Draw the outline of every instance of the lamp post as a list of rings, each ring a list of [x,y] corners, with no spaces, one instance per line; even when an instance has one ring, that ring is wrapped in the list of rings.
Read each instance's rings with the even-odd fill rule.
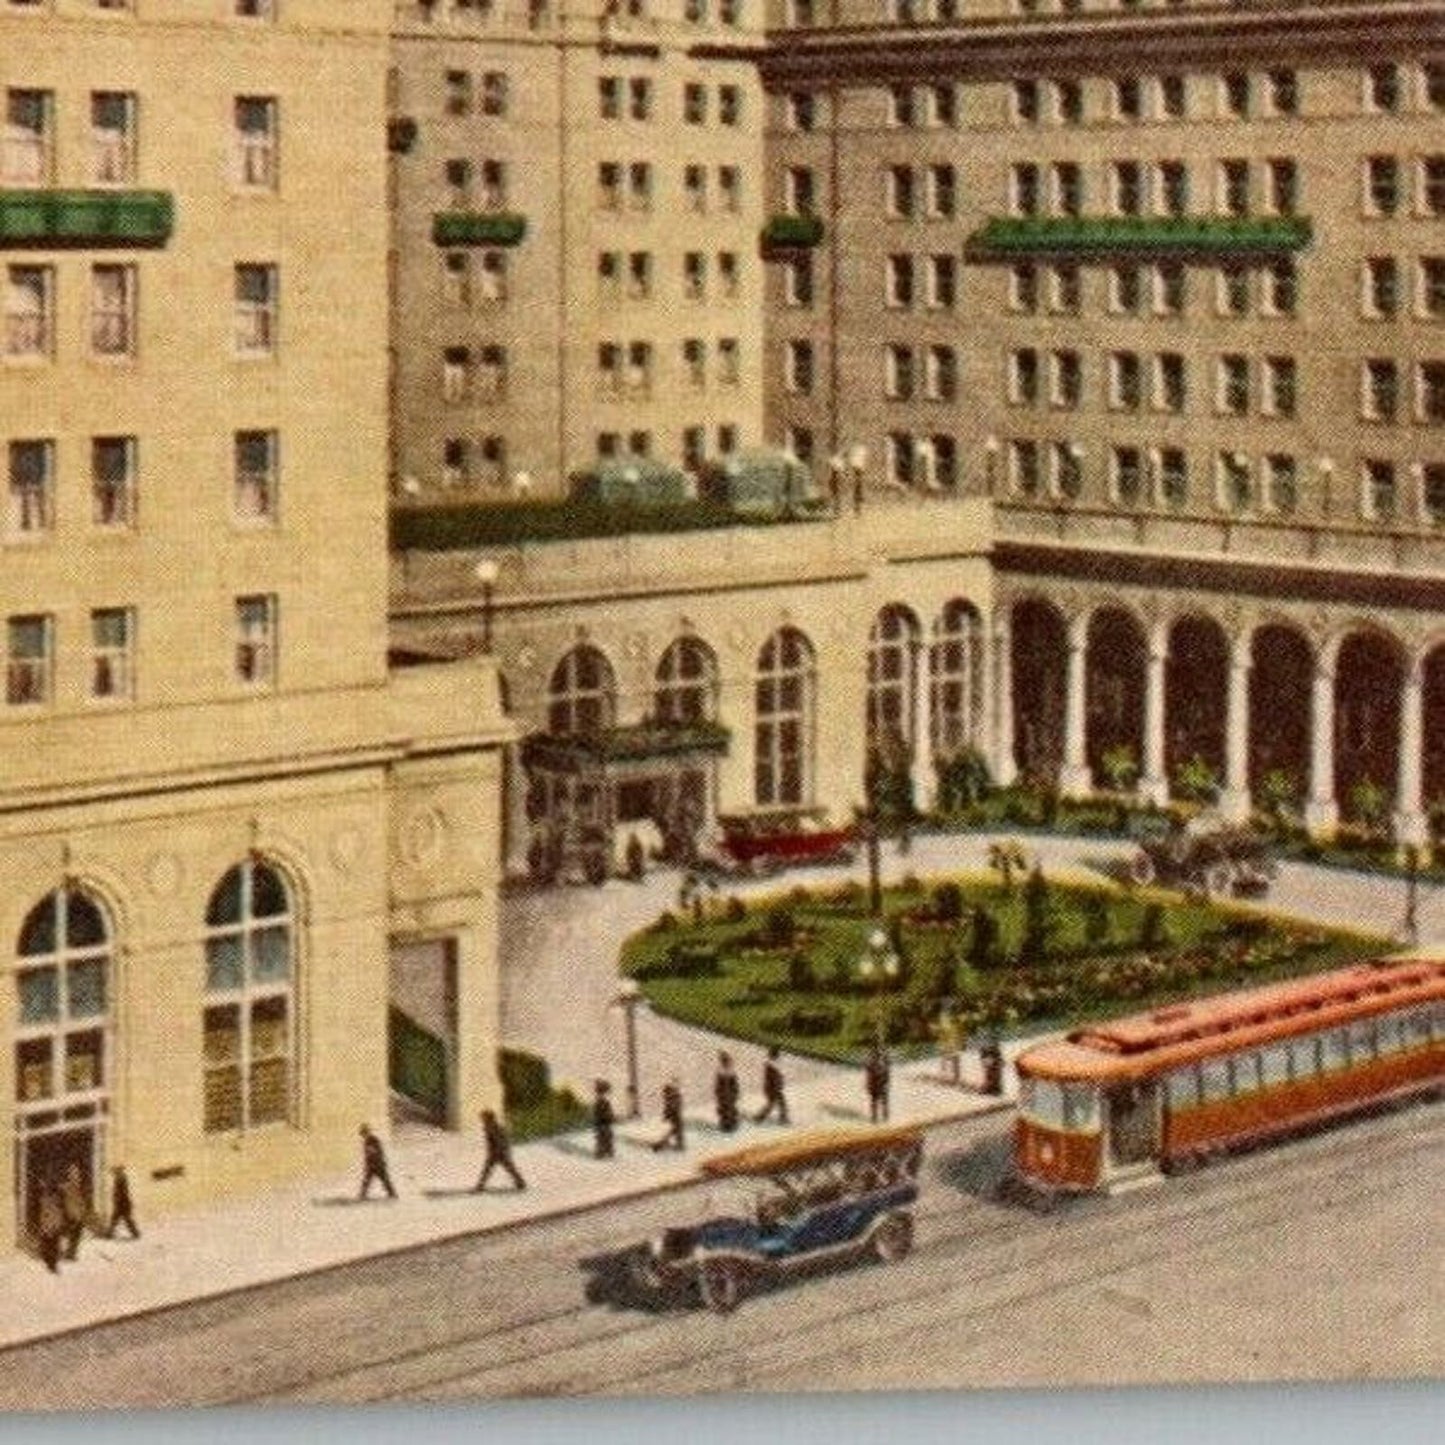
[[[626,1100],[627,1118],[634,1120],[641,1116],[637,1027],[636,1015],[639,1009],[647,1006],[641,987],[636,980],[628,978],[622,982],[611,1004],[622,1011],[624,1017],[627,1059]]]
[[[878,985],[876,1000],[875,1028],[879,1047],[884,1045],[883,997],[890,983],[899,977],[900,962],[896,953],[892,950],[887,932],[880,926],[871,930],[867,940],[867,950],[858,961],[858,973],[866,985],[876,978]]]
[[[1420,849],[1412,844],[1404,848],[1405,874],[1405,909],[1403,925],[1404,942],[1411,947],[1415,947],[1419,941],[1418,912]]]
[[[492,648],[492,618],[494,589],[499,573],[498,563],[493,558],[483,558],[478,560],[473,569],[474,576],[481,585],[483,596],[483,650],[490,655]]]
[[[853,500],[855,513],[861,513],[864,499],[863,481],[868,459],[868,452],[866,447],[860,444],[854,444],[849,450],[847,460],[852,479]]]

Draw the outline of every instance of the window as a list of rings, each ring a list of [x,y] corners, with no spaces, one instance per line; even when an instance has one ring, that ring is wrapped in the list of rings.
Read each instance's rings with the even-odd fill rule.
[[[1425,520],[1435,525],[1445,524],[1445,463],[1425,463],[1421,470],[1422,504]]]
[[[1222,160],[1219,164],[1218,209],[1222,215],[1239,217],[1248,216],[1250,209],[1250,182],[1248,160],[1234,158]]]
[[[1445,156],[1429,156],[1420,160],[1420,207],[1424,214],[1434,217],[1445,216]]]
[[[1113,115],[1116,120],[1125,121],[1138,121],[1142,115],[1142,88],[1140,78],[1136,75],[1118,77],[1113,84]]]
[[[814,459],[815,451],[813,431],[808,427],[788,427],[786,446],[786,450],[801,463],[810,468]]]
[[[628,201],[629,209],[638,212],[650,211],[652,203],[652,166],[646,162],[632,162],[628,168]]]
[[[1292,158],[1273,158],[1266,161],[1265,168],[1266,190],[1266,205],[1274,214],[1288,216],[1296,214],[1300,204],[1299,176],[1297,163]]]
[[[1108,303],[1111,313],[1122,315],[1138,315],[1142,304],[1142,280],[1140,268],[1133,263],[1119,263],[1110,267],[1108,273]]]
[[[1153,267],[1154,312],[1160,316],[1178,316],[1183,314],[1186,303],[1186,278],[1184,266],[1178,262],[1160,262]]]
[[[891,400],[911,400],[914,387],[913,354],[911,348],[897,344],[886,346],[884,355],[885,359],[884,377],[886,397]]]
[[[644,394],[650,390],[652,377],[652,344],[641,341],[634,341],[628,344],[626,355],[627,359],[625,378],[627,390],[635,394]]]
[[[1081,495],[1083,484],[1082,463],[1084,455],[1084,449],[1077,443],[1055,442],[1050,446],[1051,476],[1051,485],[1054,496],[1064,500],[1075,500]]]
[[[1270,113],[1277,116],[1293,116],[1299,114],[1299,91],[1297,74],[1293,69],[1280,68],[1270,70],[1266,77],[1268,102]]]
[[[628,112],[630,119],[637,121],[650,120],[652,108],[652,82],[646,78],[634,77],[628,81]]]
[[[888,215],[897,218],[910,218],[914,213],[914,181],[912,169],[906,166],[893,166],[888,169],[886,181]]]
[[[785,207],[791,214],[809,216],[816,214],[816,192],[814,171],[807,167],[790,167],[785,174]]]
[[[705,86],[699,83],[689,83],[684,86],[682,118],[687,125],[704,125],[707,119],[707,91]]]
[[[1079,124],[1083,118],[1083,98],[1082,87],[1078,81],[1070,79],[1054,81],[1053,90],[1053,111],[1055,119],[1061,124],[1070,125]]]
[[[1242,72],[1229,72],[1220,78],[1220,88],[1221,114],[1227,118],[1243,119],[1248,117],[1250,110],[1251,90],[1249,74]]]
[[[1010,353],[1008,372],[1008,400],[1015,405],[1034,405],[1038,402],[1040,369],[1038,352],[1032,348],[1021,348]]]
[[[1144,479],[1142,456],[1139,448],[1131,446],[1112,448],[1110,487],[1115,504],[1127,507],[1138,506],[1144,497]]]
[[[1189,205],[1189,188],[1187,168],[1181,160],[1166,160],[1158,163],[1158,205],[1162,214],[1172,217],[1182,217],[1187,213]]]
[[[238,97],[235,102],[234,133],[235,184],[248,189],[276,190],[278,182],[278,119],[277,100],[269,97]]]
[[[740,344],[737,338],[723,337],[717,341],[718,379],[720,385],[726,387],[739,385],[740,377]]]
[[[269,20],[274,18],[275,0],[234,0],[233,12],[237,17]]]
[[[1011,265],[1008,275],[1008,304],[1011,311],[1022,313],[1031,313],[1037,310],[1039,292],[1037,267],[1032,262],[1022,262]]]
[[[1298,400],[1298,369],[1294,357],[1270,356],[1264,359],[1262,367],[1262,406],[1266,415],[1278,418],[1292,418],[1296,415]]]
[[[1189,477],[1187,454],[1180,448],[1162,448],[1157,455],[1157,477],[1160,504],[1172,510],[1182,509],[1188,503]]]
[[[481,79],[480,113],[487,117],[498,118],[507,115],[509,103],[509,81],[505,72],[485,72]]]
[[[479,201],[482,208],[488,211],[496,211],[506,207],[508,196],[508,180],[506,163],[497,159],[483,159],[481,166],[481,183]]]
[[[1034,124],[1040,119],[1040,91],[1039,82],[1032,78],[1016,78],[1010,84],[1010,108],[1013,121],[1022,124]]]
[[[706,256],[700,252],[686,252],[683,259],[683,293],[685,298],[691,300],[702,300],[706,293]]]
[[[718,691],[718,670],[715,656],[707,645],[695,637],[685,636],[674,640],[664,652],[656,668],[653,698],[653,715],[663,727],[682,727],[712,719],[716,714]]]
[[[690,426],[682,432],[681,447],[683,466],[690,471],[697,471],[704,463],[706,456],[706,430],[700,426]],[[603,455],[599,448],[599,455]]]
[[[1219,267],[1216,273],[1216,308],[1218,315],[1226,317],[1241,317],[1248,314],[1250,302],[1250,272],[1243,266],[1228,265]]]
[[[470,480],[468,444],[462,438],[448,438],[443,445],[443,458],[442,481],[444,486],[450,488],[466,485]]]
[[[953,255],[943,254],[929,257],[926,305],[936,309],[951,309],[956,305],[957,287],[957,260]]]
[[[691,164],[685,167],[683,181],[685,206],[696,212],[705,212],[707,205],[707,183],[705,167],[695,164]]]
[[[15,360],[47,360],[53,351],[54,305],[54,273],[51,267],[23,265],[7,267],[4,303],[4,357]]]
[[[926,358],[925,391],[926,398],[933,401],[952,401],[956,398],[958,372],[956,352],[951,345],[932,345],[927,349]]]
[[[907,308],[912,306],[914,298],[914,265],[912,256],[905,254],[893,254],[886,259],[886,302],[890,307]]]
[[[717,253],[716,261],[720,292],[724,299],[734,299],[738,296],[740,287],[740,271],[738,253],[729,251]]]
[[[603,120],[616,120],[622,117],[622,79],[615,75],[598,76],[598,108],[599,118]]]
[[[1217,459],[1217,505],[1222,511],[1247,512],[1253,504],[1253,476],[1249,460],[1244,454],[1237,452],[1222,452]]]
[[[1374,155],[1366,158],[1364,183],[1365,187],[1364,203],[1367,214],[1378,216],[1392,216],[1399,210],[1401,196],[1400,165],[1398,157],[1387,155]]]
[[[1265,488],[1264,504],[1271,512],[1281,515],[1292,515],[1298,506],[1298,472],[1296,460],[1293,456],[1282,454],[1271,454],[1265,458]]]
[[[1186,84],[1184,76],[1179,74],[1167,74],[1159,77],[1157,82],[1158,112],[1161,118],[1171,120],[1184,119],[1186,115]]]
[[[1142,166],[1137,161],[1120,161],[1114,163],[1111,169],[1111,183],[1112,187],[1111,204],[1116,215],[1137,216],[1143,212],[1145,201],[1144,179]]]
[[[736,451],[738,442],[738,434],[736,426],[731,424],[722,424],[716,428],[716,444],[718,453],[725,457]],[[633,433],[634,436],[647,434]]]
[[[443,169],[444,179],[448,192],[448,204],[454,208],[464,207],[470,202],[472,178],[472,167],[469,160],[462,158],[455,158],[445,161]]]
[[[1072,263],[1054,263],[1048,269],[1050,310],[1058,314],[1077,315],[1081,304],[1081,273],[1079,267]]]
[[[926,88],[925,93],[928,105],[928,123],[935,128],[953,127],[957,122],[958,111],[956,90],[950,85],[944,84],[934,84]]]
[[[134,525],[136,510],[137,443],[133,436],[94,437],[91,444],[92,524],[102,528],[127,528]]]
[[[1376,113],[1394,114],[1400,110],[1402,102],[1402,91],[1399,67],[1391,62],[1368,66],[1364,73],[1364,102],[1366,109]]]
[[[1060,350],[1053,352],[1051,359],[1051,379],[1050,402],[1055,408],[1068,409],[1076,408],[1080,403],[1082,392],[1082,367],[1079,353],[1071,350]]]
[[[3,142],[0,146],[0,183],[12,185],[45,185],[50,181],[52,161],[52,92],[37,90],[10,89],[5,92],[6,109]]]
[[[742,181],[741,172],[737,166],[725,165],[718,168],[718,186],[724,209],[730,212],[737,212],[742,208]]]
[[[1082,172],[1079,165],[1071,162],[1053,164],[1051,170],[1053,195],[1052,200],[1055,213],[1076,217],[1082,214],[1084,203],[1084,193]]]
[[[1009,444],[1009,462],[1011,485],[1018,494],[1025,497],[1037,497],[1041,487],[1041,471],[1038,444],[1030,439],[1018,439]]]
[[[1362,415],[1366,420],[1381,421],[1392,421],[1397,417],[1399,400],[1399,381],[1397,364],[1393,360],[1384,358],[1372,358],[1364,361],[1362,371]]]
[[[135,181],[135,129],[136,99],[133,94],[122,92],[92,92],[91,99],[92,160],[91,177],[96,185],[128,185]]]
[[[290,892],[281,874],[267,862],[253,858],[230,869],[213,891],[206,910],[205,975],[202,1046],[203,1072],[203,1126],[205,1133],[225,1133],[290,1122],[293,1110],[293,1056],[295,1051],[294,944],[295,918]]]
[[[1266,314],[1276,316],[1294,316],[1298,303],[1298,284],[1296,267],[1293,258],[1285,257],[1271,261],[1262,271],[1262,305]]]
[[[1422,102],[1427,109],[1438,112],[1445,109],[1445,62],[1431,61],[1421,65],[1421,80]]]
[[[813,343],[805,340],[791,340],[785,348],[785,384],[788,392],[805,396],[811,393],[814,385],[815,364]]]
[[[474,101],[472,77],[469,72],[461,70],[448,70],[445,75],[445,107],[447,114],[454,116],[467,115],[472,111]],[[608,79],[615,85],[615,78],[609,78],[599,83],[605,85]]]
[[[132,608],[105,608],[90,611],[92,656],[90,694],[93,699],[128,700],[133,696],[133,686],[135,617]]]
[[[812,306],[814,297],[812,257],[806,255],[790,257],[786,262],[784,274],[785,290],[785,303],[791,307],[803,308]]]
[[[759,806],[801,804],[811,799],[816,669],[813,647],[805,635],[793,627],[784,627],[770,637],[758,655],[755,683],[754,798]]]
[[[932,218],[945,218],[953,216],[955,210],[956,192],[955,168],[951,165],[931,165],[928,170],[928,213]]]
[[[1393,318],[1398,312],[1400,300],[1400,283],[1399,264],[1394,257],[1372,257],[1365,260],[1362,267],[1362,310],[1366,316],[1381,319]],[[1445,283],[1445,268],[1442,268],[1441,280]],[[1422,279],[1426,261],[1422,259]]]
[[[1236,354],[1228,354],[1218,358],[1217,405],[1220,414],[1236,416],[1246,415],[1249,407],[1250,386],[1248,357]]]
[[[1398,502],[1395,465],[1392,461],[1377,459],[1366,459],[1362,466],[1362,490],[1361,499],[1362,515],[1366,520],[1387,521],[1395,518]]]
[[[878,611],[869,633],[865,722],[865,735],[870,763],[895,750],[905,756],[911,751],[917,719],[915,703],[922,638],[920,627],[910,610],[893,604]],[[911,486],[915,446],[910,436],[896,435],[890,439],[893,456],[892,479],[898,485]]]
[[[742,101],[740,88],[736,85],[724,84],[719,87],[718,96],[719,121],[722,126],[733,127],[740,125],[742,116]]]
[[[975,741],[974,720],[979,713],[983,682],[982,626],[977,611],[966,601],[949,600],[933,624],[929,661],[930,698],[929,721],[931,756],[937,759],[955,758]]]
[[[506,300],[508,265],[507,256],[504,251],[488,249],[478,255],[479,289],[480,299],[487,302]]]
[[[1031,216],[1039,214],[1041,206],[1039,168],[1030,162],[1013,165],[1010,174],[1010,212],[1017,216]]]
[[[135,326],[136,270],[132,265],[93,265],[91,272],[91,352],[98,357],[123,358],[134,356],[136,347]]]
[[[912,88],[908,86],[895,86],[888,91],[888,116],[889,124],[896,127],[912,127],[915,122],[914,98]]]
[[[7,706],[39,705],[47,703],[51,698],[53,620],[47,615],[10,616],[7,622]]]
[[[1418,309],[1421,316],[1431,319],[1445,318],[1445,257],[1424,256],[1419,259],[1418,286]]]
[[[268,688],[275,686],[277,669],[276,645],[277,637],[277,599],[273,594],[238,597],[235,602],[235,677],[240,684],[255,688]]]
[[[240,521],[272,521],[276,518],[279,475],[279,436],[274,430],[247,430],[235,432],[233,444],[233,515]]]
[[[1109,359],[1109,406],[1116,410],[1137,410],[1142,401],[1142,370],[1139,356],[1133,352],[1114,352]]]
[[[682,344],[682,355],[684,368],[689,384],[695,389],[703,389],[706,384],[706,343],[698,338],[686,338]]]
[[[887,435],[885,449],[887,482],[895,489],[911,490],[915,484],[915,474],[914,467],[916,450],[913,438],[908,433],[892,432]]]
[[[276,349],[278,276],[276,266],[267,264],[237,264],[234,271],[235,321],[235,350],[241,356],[270,356]]]
[[[1429,360],[1418,363],[1416,381],[1416,415],[1418,421],[1432,425],[1437,425],[1445,421],[1445,361]]]
[[[627,295],[630,300],[646,300],[652,293],[652,257],[650,252],[633,251],[627,254]]]
[[[597,204],[600,209],[614,211],[621,210],[623,192],[622,185],[622,168],[616,162],[603,162],[598,165],[597,180]]]
[[[54,463],[54,442],[49,440],[12,440],[8,446],[8,496],[7,535],[13,539],[32,539],[46,535],[53,526]]]
[[[502,486],[506,478],[506,441],[501,435],[487,434],[479,438],[478,449],[480,460],[480,481],[494,487]]]
[[[1154,404],[1159,411],[1171,414],[1178,414],[1184,412],[1187,402],[1187,370],[1184,356],[1177,353],[1161,353],[1155,359],[1155,379]]]

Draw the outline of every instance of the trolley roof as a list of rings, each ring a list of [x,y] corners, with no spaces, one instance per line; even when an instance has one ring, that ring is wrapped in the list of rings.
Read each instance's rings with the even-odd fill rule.
[[[1258,1045],[1274,1038],[1304,1033],[1416,1003],[1445,997],[1445,960],[1435,956],[1375,961],[1316,976],[1253,987],[1093,1024],[1070,1033],[1064,1040],[1043,1044],[1024,1053],[1017,1062],[1025,1074],[1058,1079],[1098,1080],[1135,1077],[1219,1053]]]
[[[923,1140],[922,1129],[910,1126],[894,1126],[810,1131],[776,1143],[757,1145],[701,1161],[701,1172],[714,1177],[769,1174],[819,1163],[834,1158],[921,1147]]]

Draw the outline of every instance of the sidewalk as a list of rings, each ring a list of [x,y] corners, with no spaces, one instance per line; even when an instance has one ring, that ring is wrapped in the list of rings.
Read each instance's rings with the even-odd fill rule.
[[[867,1120],[860,1071],[829,1067],[826,1073],[788,1087],[792,1126],[746,1124],[735,1135],[725,1135],[691,1102],[686,1153],[656,1153],[648,1146],[663,1130],[655,1117],[618,1125],[616,1159],[595,1161],[589,1132],[518,1145],[515,1160],[529,1187],[520,1193],[495,1172],[484,1197],[471,1193],[483,1153],[478,1129],[460,1135],[417,1126],[399,1125],[387,1149],[398,1201],[355,1199],[360,1170],[315,1177],[267,1193],[152,1219],[146,1213],[144,1182],[136,1180],[140,1241],[84,1239],[79,1258],[52,1277],[37,1259],[18,1253],[0,1261],[0,1294],[8,1304],[0,1321],[0,1348],[459,1236],[481,1234],[696,1182],[700,1160],[767,1138],[781,1138],[801,1128],[856,1125]],[[1006,1102],[977,1092],[977,1056],[964,1061],[964,1087],[943,1081],[936,1062],[894,1066],[891,1121],[933,1125],[1006,1107]],[[761,1108],[761,1098],[743,1098],[744,1119]]]

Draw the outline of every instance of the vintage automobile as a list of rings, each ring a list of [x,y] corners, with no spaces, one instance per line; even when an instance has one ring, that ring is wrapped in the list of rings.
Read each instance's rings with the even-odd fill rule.
[[[1200,815],[1184,825],[1165,819],[1139,833],[1139,849],[1129,863],[1129,878],[1139,886],[1157,885],[1177,888],[1206,897],[1227,897],[1233,894],[1259,894],[1267,891],[1277,872],[1277,864],[1268,851],[1266,840],[1248,828],[1228,823],[1213,813]]]
[[[693,1290],[707,1308],[722,1314],[733,1311],[748,1293],[825,1264],[873,1257],[881,1262],[899,1262],[909,1253],[913,1240],[913,1216],[923,1152],[923,1135],[916,1127],[816,1131],[778,1144],[760,1145],[704,1161],[701,1172],[738,1190],[751,1207],[718,1214],[697,1225],[669,1229],[629,1254],[632,1283],[649,1294],[686,1295]]]
[[[855,828],[830,826],[825,810],[792,808],[720,815],[718,819],[719,838],[703,860],[705,867],[719,872],[749,876],[765,876],[789,867],[813,864],[851,863],[857,857],[858,839]]]

